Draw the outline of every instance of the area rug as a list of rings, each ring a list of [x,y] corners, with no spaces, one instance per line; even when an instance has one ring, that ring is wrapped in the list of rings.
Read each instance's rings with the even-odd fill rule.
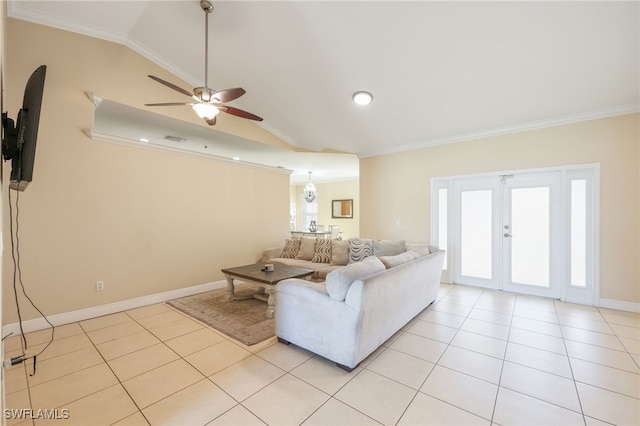
[[[267,302],[252,298],[230,302],[225,301],[226,288],[215,290],[165,302],[186,314],[247,345],[253,345],[274,336],[274,320],[266,318]],[[248,285],[238,285],[235,292],[238,296],[255,293],[257,289]]]

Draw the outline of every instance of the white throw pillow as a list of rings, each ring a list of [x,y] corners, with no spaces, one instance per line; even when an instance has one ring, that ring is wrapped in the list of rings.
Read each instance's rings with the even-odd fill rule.
[[[397,241],[385,240],[373,240],[373,256],[394,256],[403,253],[407,250],[406,248],[406,244],[404,240]]]
[[[378,272],[386,270],[385,265],[376,257],[368,257],[362,261],[349,264],[341,268],[335,270],[327,274],[325,282],[327,291],[331,298],[340,301],[345,300],[348,289],[355,280],[363,278]]]
[[[383,256],[379,257],[380,261],[384,264],[387,269],[409,262],[415,259],[414,255],[412,253],[416,252],[405,252],[400,254],[391,256]]]

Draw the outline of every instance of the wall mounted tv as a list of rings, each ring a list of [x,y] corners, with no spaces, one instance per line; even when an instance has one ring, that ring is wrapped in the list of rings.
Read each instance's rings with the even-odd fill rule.
[[[7,113],[2,113],[2,154],[5,161],[11,160],[10,190],[24,191],[28,183],[32,181],[40,113],[44,88],[46,65],[41,65],[31,75],[25,87],[22,107],[18,113],[16,124],[8,117]]]

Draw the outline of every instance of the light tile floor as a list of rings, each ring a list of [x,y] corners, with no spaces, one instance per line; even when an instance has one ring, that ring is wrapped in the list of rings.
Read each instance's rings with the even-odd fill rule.
[[[65,420],[7,420],[7,424],[120,425],[380,425],[507,425],[511,424],[640,425],[640,314],[569,304],[551,300],[454,285],[442,285],[436,303],[423,312],[349,374],[324,359],[295,346],[279,344],[274,338],[249,348],[161,303],[56,328],[54,343],[39,358],[34,376],[31,362],[5,370],[7,408],[30,409],[36,418],[39,409],[59,409],[58,415],[70,417]],[[31,353],[36,353],[48,340],[50,332],[46,330],[28,334]],[[6,357],[20,354],[20,339],[14,335],[5,340]]]

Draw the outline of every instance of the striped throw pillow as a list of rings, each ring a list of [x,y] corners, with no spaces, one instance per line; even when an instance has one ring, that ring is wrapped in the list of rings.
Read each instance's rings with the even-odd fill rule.
[[[364,239],[354,238],[349,240],[349,263],[359,262],[366,258],[366,257],[373,256],[373,243],[371,239]]]
[[[332,241],[329,239],[318,239],[316,242],[314,255],[311,262],[318,263],[330,263],[331,259],[331,253]]]
[[[283,251],[282,258],[288,258],[295,259],[300,247],[300,240],[298,239],[287,239]]]

